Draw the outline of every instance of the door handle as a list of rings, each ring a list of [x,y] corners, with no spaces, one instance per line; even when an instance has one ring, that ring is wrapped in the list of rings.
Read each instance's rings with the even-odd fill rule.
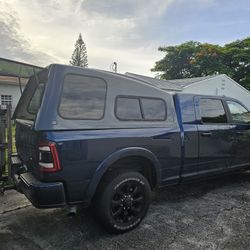
[[[200,136],[208,137],[212,135],[212,133],[210,132],[204,132],[200,134],[202,135]]]

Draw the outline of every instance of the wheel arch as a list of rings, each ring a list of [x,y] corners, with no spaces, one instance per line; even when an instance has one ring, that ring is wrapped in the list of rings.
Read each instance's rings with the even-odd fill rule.
[[[147,149],[138,147],[131,147],[127,148],[124,148],[117,151],[111,154],[102,161],[98,166],[95,172],[87,190],[86,196],[88,201],[91,201],[102,178],[109,169],[111,167],[118,162],[124,159],[126,159],[134,157],[138,159],[139,158],[146,160],[146,161],[151,163],[150,167],[153,172],[155,176],[153,188],[158,186],[160,182],[161,178],[160,163],[154,153]]]

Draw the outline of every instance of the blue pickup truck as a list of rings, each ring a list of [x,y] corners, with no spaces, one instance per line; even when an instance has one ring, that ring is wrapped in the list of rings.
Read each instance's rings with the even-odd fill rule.
[[[150,82],[130,76],[97,70],[54,64],[36,73],[30,78],[13,116],[16,122],[16,142],[17,154],[12,156],[12,172],[17,190],[25,194],[36,208],[50,208],[67,206],[73,208],[78,205],[92,206],[95,214],[106,228],[112,232],[119,233],[133,229],[142,221],[149,207],[151,190],[160,187],[178,184],[225,174],[250,169],[250,117],[249,112],[240,101],[225,97],[174,93],[169,93],[152,85]]]

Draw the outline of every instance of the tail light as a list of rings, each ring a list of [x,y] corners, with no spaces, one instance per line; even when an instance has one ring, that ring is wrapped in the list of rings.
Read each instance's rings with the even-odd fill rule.
[[[61,166],[60,163],[56,146],[56,144],[51,142],[49,142],[39,146],[39,163],[40,171],[43,172],[57,172],[61,170]]]

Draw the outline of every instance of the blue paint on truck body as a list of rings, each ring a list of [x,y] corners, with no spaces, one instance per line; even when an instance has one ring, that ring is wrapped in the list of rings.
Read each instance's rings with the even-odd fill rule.
[[[53,65],[48,74],[47,85],[44,91],[40,107],[35,115],[30,119],[24,119],[26,110],[22,107],[31,102],[28,98],[33,92],[27,88],[14,116],[16,120],[16,143],[18,154],[23,165],[28,169],[28,173],[20,175],[24,192],[36,207],[51,207],[82,203],[89,205],[105,173],[113,168],[125,168],[141,171],[147,165],[147,174],[152,188],[178,184],[200,178],[223,174],[231,171],[250,167],[250,124],[234,124],[227,104],[228,100],[238,101],[224,97],[217,97],[186,94],[168,94],[161,90],[157,90],[130,78],[99,71],[81,69],[67,66]],[[115,98],[120,92],[114,89],[114,98],[108,93],[107,100],[113,100],[113,103],[106,103],[105,116],[110,115],[106,120],[100,121],[86,122],[82,120],[65,120],[58,115],[59,104],[63,87],[63,78],[68,74],[95,75],[102,78],[107,82],[131,81],[138,85],[139,98],[150,97],[151,92],[155,99],[159,91],[159,97],[166,101],[167,111],[167,120],[154,122],[116,121],[115,114]],[[200,105],[200,99],[214,99],[222,102],[227,116],[227,122],[218,124],[204,123],[201,118]],[[55,143],[60,163],[60,171],[54,172],[44,172],[40,170],[38,165],[41,158],[39,147],[47,142]],[[47,182],[46,197],[40,194]],[[61,198],[53,204],[53,196]],[[145,91],[140,91],[140,83]],[[32,187],[32,191],[28,188],[28,184]],[[37,195],[41,200],[37,201]]]

